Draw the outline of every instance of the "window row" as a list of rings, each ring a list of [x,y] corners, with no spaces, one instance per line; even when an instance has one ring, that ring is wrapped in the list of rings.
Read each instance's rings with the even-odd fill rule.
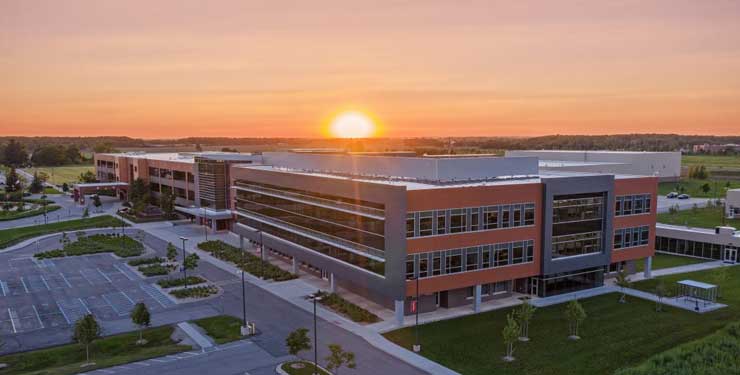
[[[630,215],[650,213],[651,209],[651,194],[640,194],[638,195],[631,195],[617,196],[615,206],[615,216]]]
[[[511,280],[484,284],[481,285],[481,295],[482,297],[508,293],[512,291],[512,284]],[[475,286],[467,287],[467,298],[474,298],[475,294]]]
[[[592,194],[592,193],[587,194],[563,195],[553,197],[553,224],[592,220],[601,220],[603,216],[604,194],[600,193]]]
[[[643,246],[648,244],[650,235],[649,226],[642,226],[638,227],[616,229],[614,232],[614,243],[613,245],[614,249],[628,248],[630,247]]]
[[[598,253],[602,251],[602,238],[601,231],[596,231],[594,232],[590,232],[557,236],[552,236],[552,259],[589,254],[594,253]]]
[[[163,168],[149,167],[148,170],[151,177],[167,178],[167,179],[171,178],[175,180],[182,181],[186,180],[190,183],[194,183],[194,174],[183,171],[173,170]]]
[[[723,260],[723,252],[724,246],[720,244],[716,244],[703,242],[680,239],[656,236],[655,247],[656,251],[659,251],[688,256],[719,260]]]
[[[173,193],[178,197],[189,200],[195,200],[195,195],[193,190],[187,190],[180,188],[174,188],[174,193],[173,191],[171,186],[163,184],[154,183],[150,183],[149,186],[150,191],[154,193]]]
[[[408,213],[406,221],[407,231],[407,238],[468,232],[534,225],[535,221],[535,206],[533,202],[524,204],[518,204],[463,208],[428,211],[412,212]]]
[[[534,240],[521,241],[486,245],[457,249],[408,255],[406,263],[406,279],[411,280],[417,277],[422,278],[480,270],[530,262],[534,261]]]

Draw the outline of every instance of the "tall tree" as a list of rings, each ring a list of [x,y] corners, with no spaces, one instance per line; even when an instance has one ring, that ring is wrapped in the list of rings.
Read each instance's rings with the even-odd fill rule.
[[[514,354],[514,344],[519,336],[521,329],[515,318],[511,314],[507,314],[507,323],[502,332],[502,336],[504,343],[506,346],[506,354],[503,359],[508,362],[514,361],[513,352]]]
[[[26,165],[28,161],[28,154],[25,149],[25,147],[14,139],[11,139],[5,147],[4,150],[3,161],[4,163],[13,167],[20,167]]]
[[[91,171],[87,171],[85,172],[80,174],[79,178],[80,182],[87,183],[93,183],[98,181],[96,174]]]
[[[566,307],[565,314],[569,324],[569,338],[573,340],[577,340],[581,338],[578,334],[579,329],[579,325],[586,319],[587,315],[581,304],[576,300],[571,300]]]
[[[28,188],[31,193],[37,194],[42,192],[44,188],[43,184],[37,172],[35,172],[31,183]]]
[[[308,350],[312,349],[311,340],[308,335],[308,329],[304,328],[299,328],[289,334],[286,338],[286,347],[288,348],[288,352],[292,355],[296,355],[302,351]]]
[[[21,190],[21,182],[19,177],[15,169],[11,167],[9,172],[6,176],[6,184],[5,188],[6,192],[15,192]]]
[[[352,352],[344,351],[341,345],[335,344],[329,344],[328,347],[330,351],[330,355],[325,358],[327,362],[327,369],[333,372],[338,375],[341,367],[345,366],[353,370],[356,366],[355,359],[355,354]]]
[[[178,252],[177,248],[170,242],[167,245],[167,258],[170,262],[174,262],[177,258]]]
[[[160,207],[164,213],[167,218],[171,218],[174,212],[175,202],[175,196],[170,190],[166,190],[161,194],[160,199]]]
[[[99,211],[100,207],[102,204],[101,200],[98,194],[96,194],[92,196],[93,204],[96,208],[96,211]]]
[[[64,152],[65,156],[65,163],[70,164],[76,164],[81,162],[81,153],[79,148],[75,145],[68,145]]]
[[[131,190],[129,194],[129,200],[133,202],[146,201],[148,202],[149,198],[150,191],[148,185],[141,178],[137,178],[132,182],[131,186]]]
[[[145,303],[139,301],[134,307],[131,313],[131,318],[133,323],[139,327],[139,339],[136,343],[142,345],[147,343],[143,338],[143,329],[150,326],[151,320],[150,313]]]
[[[630,288],[631,282],[625,270],[621,269],[617,275],[615,280],[615,284],[620,288],[621,295],[619,301],[621,303],[626,303],[626,297],[625,288]]]
[[[101,328],[97,321],[92,314],[87,314],[78,320],[75,324],[74,334],[73,338],[75,342],[79,343],[85,346],[86,354],[86,364],[90,364],[89,347],[91,344],[101,336]]]

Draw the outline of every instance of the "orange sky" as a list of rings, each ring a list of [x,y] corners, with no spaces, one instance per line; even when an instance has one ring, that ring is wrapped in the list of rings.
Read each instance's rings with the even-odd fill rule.
[[[740,2],[732,0],[610,1],[476,1],[381,1],[323,0],[310,1],[190,0],[51,0],[47,1],[0,0],[0,135],[125,135],[136,137],[237,136],[319,136],[332,115],[343,109],[363,110],[382,123],[383,136],[524,136],[548,134],[591,134],[645,132],[740,135]]]

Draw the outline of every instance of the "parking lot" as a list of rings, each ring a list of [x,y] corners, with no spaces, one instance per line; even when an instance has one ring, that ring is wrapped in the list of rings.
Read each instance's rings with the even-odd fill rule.
[[[152,313],[165,310],[176,305],[173,301],[153,286],[142,279],[119,260],[109,254],[102,254],[46,260],[38,260],[30,256],[5,254],[0,257],[0,334],[9,335],[71,326],[83,315],[91,313],[100,321],[109,321],[126,319],[134,305],[139,302],[144,302]]]

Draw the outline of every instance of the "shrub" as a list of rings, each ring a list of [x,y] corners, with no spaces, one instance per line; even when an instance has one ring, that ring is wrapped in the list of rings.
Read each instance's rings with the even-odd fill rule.
[[[264,269],[264,278],[276,281],[284,281],[297,278],[297,276],[267,262],[262,261],[259,257],[243,251],[220,240],[213,240],[199,243],[198,246],[200,249],[208,252],[216,258],[230,262],[246,272],[259,277]]]
[[[346,300],[337,294],[333,293],[320,292],[319,295],[321,298],[320,303],[331,308],[339,313],[348,316],[352,321],[359,322],[374,323],[380,321],[379,317],[372,313]]]
[[[146,265],[138,267],[138,270],[144,275],[148,277],[154,276],[167,275],[173,268],[171,267],[164,266],[160,264],[154,264],[150,265]]]
[[[145,258],[135,259],[128,262],[129,265],[134,266],[138,266],[152,264],[158,264],[164,262],[164,259],[159,257],[151,257],[149,258]]]
[[[162,279],[157,281],[158,285],[163,288],[169,288],[181,286],[185,285],[185,278],[176,278],[174,279]],[[187,285],[192,285],[201,284],[206,282],[206,280],[198,276],[187,276]]]
[[[83,231],[76,234],[78,239],[74,242],[64,244],[63,249],[59,250],[53,250],[36,254],[33,256],[40,259],[70,256],[75,256],[102,253],[113,253],[121,257],[127,257],[138,256],[142,254],[144,250],[144,246],[139,242],[127,236],[118,236],[110,234],[97,234],[89,236],[85,236]]]
[[[190,298],[205,298],[218,292],[218,290],[215,286],[209,285],[204,286],[198,286],[190,288],[184,289],[179,289],[170,291],[169,293],[179,299]]]

